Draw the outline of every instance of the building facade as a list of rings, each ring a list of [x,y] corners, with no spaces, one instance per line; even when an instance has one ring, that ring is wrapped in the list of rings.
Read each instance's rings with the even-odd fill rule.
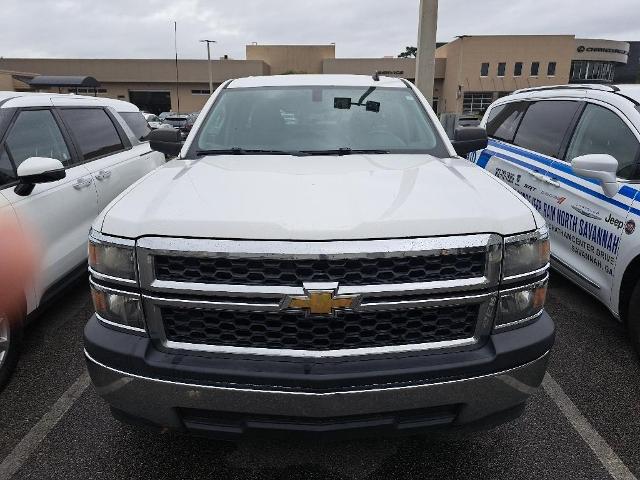
[[[538,36],[462,36],[437,48],[435,63],[434,107],[438,113],[457,113],[480,115],[493,100],[521,88],[560,84],[613,81],[616,71],[628,63],[630,43],[610,40],[577,39],[572,35],[542,35]],[[206,60],[179,60],[177,70],[174,59],[48,59],[0,58],[0,89],[28,90],[27,80],[35,75],[90,75],[101,83],[96,95],[132,101],[142,109],[157,113],[162,111],[191,112],[200,110],[209,96],[208,65]],[[298,73],[333,74],[372,74],[377,71],[382,75],[406,78],[412,82],[415,78],[415,58],[336,58],[334,45],[253,45],[246,45],[246,60],[221,59],[212,61],[214,88],[227,79],[249,76]],[[64,93],[94,93],[63,88]]]

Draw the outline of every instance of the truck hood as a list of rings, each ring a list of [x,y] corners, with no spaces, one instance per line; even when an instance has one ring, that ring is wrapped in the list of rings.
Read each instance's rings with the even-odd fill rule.
[[[521,197],[499,180],[474,164],[461,158],[441,159],[426,155],[365,155],[296,157],[279,155],[269,156],[212,156],[194,160],[173,160],[132,186],[107,207],[95,224],[103,233],[132,238],[150,235],[228,239],[324,240],[418,237],[479,233],[513,234],[537,228],[533,210]]]

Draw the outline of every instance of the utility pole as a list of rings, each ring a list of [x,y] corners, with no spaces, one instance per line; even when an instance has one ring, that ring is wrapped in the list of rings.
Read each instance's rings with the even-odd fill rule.
[[[177,38],[177,23],[178,22],[174,21],[174,39],[175,59],[176,81],[176,89],[177,105],[178,115],[180,112],[180,105],[179,82],[179,74],[178,61]]]
[[[210,40],[204,39],[205,40],[200,40],[201,43],[206,43],[207,49],[208,68],[209,72],[209,89],[211,95],[213,92],[213,80],[212,67],[210,51],[210,44],[213,43],[218,43],[214,40]]]
[[[416,85],[431,104],[433,100],[434,79],[435,73],[435,59],[436,39],[438,8],[438,0],[420,0],[419,23],[417,49],[416,72]]]

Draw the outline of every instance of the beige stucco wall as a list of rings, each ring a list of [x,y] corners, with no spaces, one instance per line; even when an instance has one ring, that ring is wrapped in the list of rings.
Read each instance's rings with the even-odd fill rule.
[[[2,58],[0,62],[0,69],[36,72],[42,75],[89,75],[95,77],[108,92],[98,95],[110,98],[121,98],[129,102],[129,90],[170,91],[172,110],[178,111],[178,99],[176,93],[176,80],[175,61],[170,59],[14,59]],[[180,112],[193,112],[201,109],[208,97],[204,95],[192,95],[191,89],[209,89],[208,65],[206,60],[179,60],[180,100]],[[222,82],[231,78],[266,75],[270,73],[269,65],[259,60],[246,61],[242,60],[214,60],[212,64],[214,88]],[[14,90],[15,82],[12,89],[7,85],[6,90]],[[67,89],[61,89],[65,94]]]
[[[270,66],[271,74],[300,73],[317,74],[322,73],[323,67],[323,61],[327,59],[335,58],[335,45],[246,45],[246,56],[247,60],[262,61]]]
[[[548,36],[472,36],[459,38],[447,45],[446,51],[447,55],[444,103],[441,107],[443,112],[461,112],[464,92],[509,92],[517,89],[545,85],[568,84],[571,62],[575,48],[575,38],[571,35],[550,35]],[[539,75],[535,77],[530,75],[531,63],[535,61],[540,63]],[[556,75],[547,77],[547,67],[549,62],[556,62]],[[481,65],[484,61],[490,63],[489,76],[481,77]],[[523,62],[522,76],[514,77],[514,67],[516,62]],[[497,72],[499,62],[506,62],[506,71],[504,77],[498,77]]]
[[[508,92],[521,88],[568,83],[572,60],[599,60],[626,63],[629,46],[627,42],[587,39],[577,39],[572,35],[524,36],[507,35],[503,36],[473,36],[461,37],[436,50],[434,96],[439,97],[439,113],[462,111],[464,92]],[[335,58],[335,45],[246,45],[247,60],[212,60],[214,83],[218,84],[230,78],[287,73],[346,73],[370,75],[377,70],[385,75],[415,80],[415,59],[389,58]],[[108,90],[104,96],[129,99],[129,90],[162,90],[171,92],[172,109],[177,109],[177,97],[175,88],[175,64],[173,59],[22,59],[0,58],[0,71],[37,72],[44,75],[92,75]],[[208,65],[206,60],[179,60],[181,112],[199,110],[206,100],[206,96],[192,94],[191,89],[208,89]],[[0,77],[0,89],[16,89],[16,80],[10,85],[6,74]],[[533,60],[540,63],[539,76],[531,77],[530,71]],[[547,77],[547,64],[552,61],[557,63],[555,76]],[[490,63],[489,76],[480,77],[481,65],[484,61]],[[497,67],[500,62],[507,63],[504,77],[497,77]],[[514,77],[515,62],[523,62],[522,76]]]
[[[415,79],[415,59],[393,58],[343,58],[335,59],[325,59],[323,63],[322,73],[329,74],[356,74],[371,75],[377,71],[386,76],[406,78],[411,80]]]
[[[0,72],[0,91],[13,91],[14,89],[14,81],[12,76],[10,73]]]
[[[0,58],[0,69],[37,72],[42,75],[90,75],[102,82],[175,82],[176,75],[175,61],[170,59],[39,59],[17,58]],[[269,66],[260,60],[247,61],[243,60],[212,60],[212,68],[214,81],[219,82],[232,78],[269,74]],[[208,82],[208,64],[206,60],[178,60],[180,80],[186,82]]]

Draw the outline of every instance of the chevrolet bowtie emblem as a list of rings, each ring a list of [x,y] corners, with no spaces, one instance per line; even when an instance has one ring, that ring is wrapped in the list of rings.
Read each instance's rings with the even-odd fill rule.
[[[305,285],[305,295],[299,296],[292,296],[286,297],[283,303],[283,308],[287,309],[304,310],[313,315],[330,315],[334,314],[336,310],[356,308],[360,302],[360,295],[337,295],[337,287],[332,289],[319,289],[307,288]]]

